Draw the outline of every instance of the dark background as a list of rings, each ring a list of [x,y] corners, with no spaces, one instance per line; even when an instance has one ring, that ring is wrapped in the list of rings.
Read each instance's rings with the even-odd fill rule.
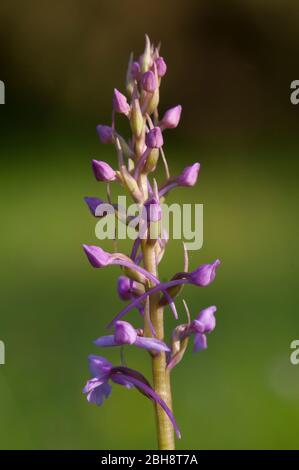
[[[6,104],[0,107],[1,141],[1,299],[0,338],[6,344],[6,364],[0,367],[0,448],[18,449],[68,448],[77,449],[155,448],[156,442],[152,407],[142,396],[114,385],[112,397],[99,409],[87,404],[80,391],[88,375],[86,355],[98,352],[90,342],[103,332],[108,319],[123,306],[114,291],[118,270],[93,271],[82,254],[81,243],[99,243],[94,234],[95,223],[82,202],[84,195],[104,197],[104,187],[93,180],[89,161],[93,157],[116,164],[113,149],[98,143],[95,125],[110,122],[113,86],[123,90],[127,62],[131,49],[138,55],[142,52],[145,32],[156,42],[162,41],[161,52],[168,64],[168,72],[162,83],[160,111],[179,103],[184,107],[180,127],[165,136],[165,150],[174,175],[190,162],[201,161],[202,167],[197,188],[174,192],[170,201],[204,203],[204,248],[191,254],[191,268],[219,257],[222,261],[215,284],[204,290],[186,288],[184,293],[193,315],[206,305],[217,304],[217,329],[209,336],[209,349],[197,355],[188,352],[183,363],[173,372],[175,414],[184,435],[177,447],[194,449],[233,448],[298,448],[299,414],[299,368],[290,364],[290,343],[299,336],[298,303],[298,122],[299,108],[290,104],[290,82],[298,78],[299,10],[296,2],[287,0],[271,2],[219,0],[145,2],[129,1],[12,1],[0,3],[0,78],[6,84]],[[161,276],[166,278],[182,268],[181,245],[174,240],[161,266]],[[127,352],[128,363],[151,377],[148,356],[131,348]],[[117,351],[108,351],[108,357],[118,362]],[[127,317],[136,322],[136,312]],[[100,245],[112,249],[109,241]],[[168,328],[174,326],[169,314]]]

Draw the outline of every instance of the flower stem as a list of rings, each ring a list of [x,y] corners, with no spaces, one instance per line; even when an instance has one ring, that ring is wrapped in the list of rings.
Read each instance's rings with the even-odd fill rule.
[[[164,400],[168,407],[172,410],[172,402],[170,378],[170,372],[166,368],[166,355],[164,351],[152,357],[152,362],[153,384],[155,392]],[[158,446],[159,450],[175,450],[174,433],[172,424],[163,409],[156,404],[155,409],[157,428]],[[163,340],[164,334],[163,306],[159,306],[160,293],[158,292],[151,295],[149,300],[150,308],[150,317],[158,339]],[[157,276],[157,266],[155,252],[155,245],[152,240],[149,243],[144,240],[142,243],[142,248],[144,264],[145,269],[155,276]],[[148,328],[145,324],[145,332]]]

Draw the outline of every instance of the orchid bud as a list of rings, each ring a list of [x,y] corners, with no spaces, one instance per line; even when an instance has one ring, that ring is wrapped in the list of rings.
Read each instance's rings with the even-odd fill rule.
[[[98,181],[108,182],[113,181],[116,179],[116,173],[107,163],[102,161],[92,160],[92,166],[95,177]]]
[[[216,269],[220,264],[220,260],[218,259],[213,262],[214,263],[201,265],[201,266],[189,274],[188,277],[189,281],[193,284],[204,287],[212,283],[215,278],[216,274]]]
[[[162,119],[159,124],[162,130],[165,129],[169,129],[176,128],[178,125],[180,120],[182,108],[181,104],[176,106],[166,111]]]
[[[134,61],[131,66],[131,74],[132,78],[133,78],[138,81],[140,79],[141,73],[140,66],[139,62],[135,61]]]
[[[128,115],[129,111],[130,111],[130,107],[127,101],[127,98],[120,92],[116,89],[114,89],[113,102],[113,107],[116,113],[117,112],[123,114]]]
[[[139,100],[140,99],[134,98],[132,104],[132,109],[130,117],[130,121],[131,129],[134,135],[138,138],[140,137],[143,131],[144,125],[144,119],[141,110]]]
[[[163,138],[161,130],[159,127],[155,127],[151,129],[150,129],[148,133],[146,135],[145,140],[147,147],[152,148],[161,148],[159,147],[163,146]]]
[[[156,66],[157,68],[157,72],[159,77],[163,77],[166,73],[167,69],[167,66],[163,58],[164,57],[158,57],[155,61]]]
[[[83,245],[83,248],[91,265],[95,268],[101,268],[106,266],[110,264],[111,262],[111,255],[103,250],[99,247],[95,246]]]
[[[110,144],[114,142],[114,133],[113,129],[109,126],[103,125],[98,125],[96,128],[98,134],[101,142],[105,144]]]
[[[186,167],[181,174],[176,178],[176,182],[177,182],[179,186],[191,187],[195,185],[197,181],[198,176],[200,169],[200,163],[196,163],[191,166]]]
[[[134,327],[129,323],[125,321],[117,321],[115,324],[115,329],[114,338],[117,344],[131,344],[135,343],[137,337],[137,333]]]
[[[104,201],[95,197],[85,197],[84,199],[89,208],[90,212],[96,217],[96,210],[100,205],[105,204]],[[107,214],[105,213],[101,216],[103,217]]]
[[[150,70],[149,70],[142,75],[141,82],[142,88],[146,91],[150,93],[152,93],[156,90],[157,86],[158,86],[156,77],[154,73]]]

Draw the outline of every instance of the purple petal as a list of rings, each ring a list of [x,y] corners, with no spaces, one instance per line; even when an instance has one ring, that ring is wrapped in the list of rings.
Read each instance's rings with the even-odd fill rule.
[[[94,342],[95,345],[101,347],[105,347],[118,346],[118,344],[115,340],[114,335],[106,335],[108,336],[103,336],[96,339]]]
[[[138,336],[135,342],[135,346],[149,350],[154,350],[159,352],[164,351],[170,352],[170,348],[162,341],[155,338],[143,337]]]
[[[111,385],[107,383],[104,384],[99,386],[87,393],[87,400],[91,403],[93,403],[99,406],[102,404],[105,398],[108,398],[111,392]]]
[[[198,351],[203,349],[207,349],[207,339],[205,334],[198,333],[195,335],[194,342],[194,352],[198,352]]]
[[[212,331],[213,331],[216,325],[215,313],[217,309],[216,306],[211,306],[207,308],[202,310],[197,317],[195,321],[197,321],[201,323],[204,327],[204,333],[208,333]]]
[[[104,203],[104,201],[95,197],[85,197],[84,199],[89,208],[89,209],[92,214],[92,215],[97,216],[96,213],[96,209]],[[105,215],[104,213],[103,216]]]
[[[110,254],[106,252],[99,247],[91,245],[91,246],[87,245],[83,245],[83,248],[91,265],[96,268],[99,268],[104,267],[110,264],[112,259]]]
[[[103,384],[106,380],[106,378],[100,379],[96,377],[87,381],[87,382],[82,391],[84,392],[82,393],[88,393],[95,389],[97,387]]]
[[[123,321],[117,321],[115,324],[115,333],[114,335],[115,341],[118,345],[129,344],[134,344],[136,340],[137,336],[137,334],[136,330],[129,322]]]
[[[100,379],[109,374],[113,366],[108,360],[103,357],[95,355],[89,355],[88,358],[90,371],[92,375]]]

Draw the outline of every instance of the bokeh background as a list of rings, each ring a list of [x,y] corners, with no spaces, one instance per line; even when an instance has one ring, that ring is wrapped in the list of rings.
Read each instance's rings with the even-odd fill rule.
[[[91,157],[114,162],[114,149],[100,144],[94,129],[98,123],[110,123],[112,87],[123,89],[128,52],[142,53],[145,31],[155,42],[162,41],[162,52],[169,66],[162,86],[160,111],[180,102],[184,107],[180,128],[167,134],[165,149],[174,175],[189,162],[200,161],[202,168],[197,188],[176,190],[171,201],[204,203],[204,249],[191,253],[191,268],[218,257],[223,261],[215,282],[206,289],[186,288],[184,294],[194,315],[210,303],[218,306],[216,330],[209,337],[209,350],[193,356],[191,350],[173,373],[174,407],[183,436],[178,449],[299,448],[299,366],[290,365],[290,341],[299,338],[298,295],[298,108],[290,104],[290,82],[299,78],[299,7],[295,1],[222,0],[166,1],[161,2],[70,0],[56,2],[3,0],[0,4],[0,79],[6,83],[6,104],[0,107],[1,123],[1,299],[0,338],[6,344],[6,364],[0,367],[0,449],[152,449],[156,443],[152,405],[136,392],[114,386],[111,398],[100,409],[87,404],[80,390],[88,377],[87,354],[98,352],[91,341],[102,333],[107,320],[122,308],[115,291],[117,268],[95,271],[87,263],[80,244],[97,242],[94,234],[95,222],[82,201],[83,196],[104,196],[103,186],[95,182],[89,166]],[[181,268],[183,256],[180,244],[173,240],[160,269],[164,279]],[[148,355],[128,349],[127,362],[151,377]],[[108,351],[109,358],[118,362],[118,352]],[[173,325],[171,314],[167,314],[168,333]],[[135,312],[128,318],[137,321]]]

